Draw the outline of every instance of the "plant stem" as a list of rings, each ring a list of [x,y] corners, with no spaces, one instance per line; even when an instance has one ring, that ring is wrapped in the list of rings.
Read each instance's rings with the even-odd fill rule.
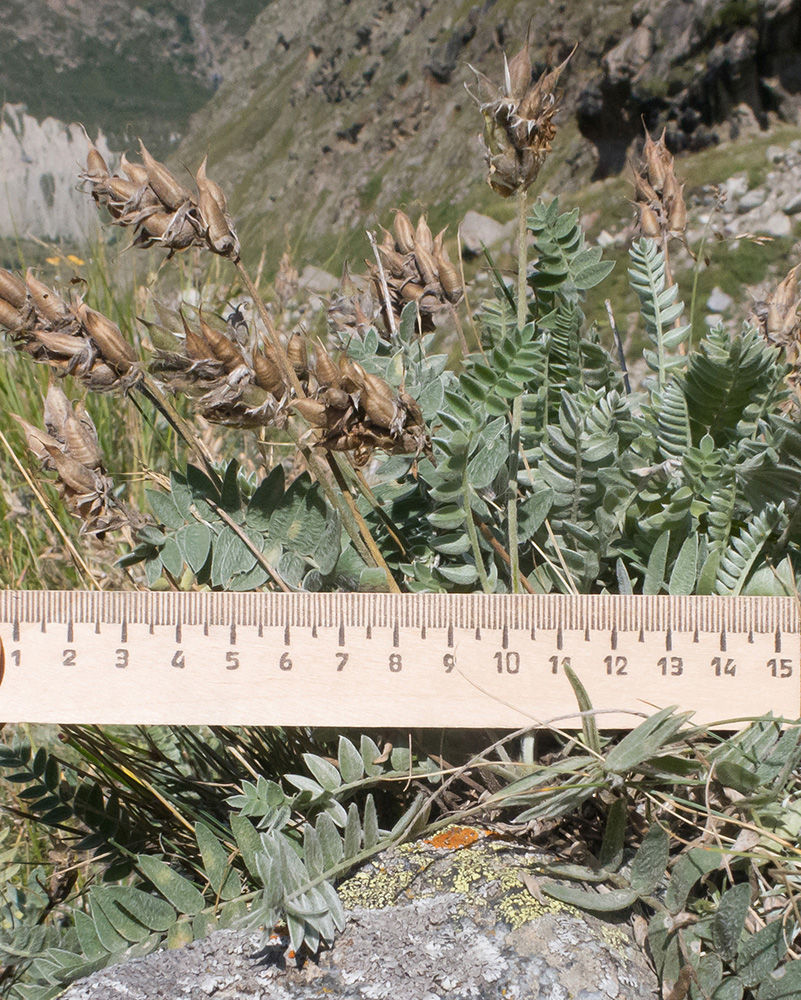
[[[469,490],[470,488],[467,474],[468,464],[465,458],[462,476],[463,500],[467,531],[478,575],[484,592],[491,594],[492,590],[484,564],[470,500]]]
[[[514,400],[512,408],[509,472],[508,531],[508,547],[510,559],[510,573],[513,593],[520,593],[518,514],[517,506],[518,498],[518,460],[522,419],[522,396],[518,395]],[[516,195],[517,221],[517,330],[522,331],[526,324],[527,310],[527,227],[526,223],[527,201],[526,188],[520,188]]]
[[[344,489],[345,499],[344,504],[329,481],[322,464],[311,448],[300,444],[300,436],[291,431],[293,438],[300,449],[310,469],[318,480],[333,508],[339,512],[344,526],[358,552],[368,565],[375,565],[385,569],[391,590],[399,590],[363,518],[355,516],[350,502],[352,498],[348,491]],[[242,261],[238,260],[235,266],[257,310],[267,332],[268,341],[274,352],[286,385],[291,388],[299,399],[306,399],[306,394],[288,357],[263,300]],[[335,460],[328,462],[334,471]],[[374,553],[378,554],[377,560]]]

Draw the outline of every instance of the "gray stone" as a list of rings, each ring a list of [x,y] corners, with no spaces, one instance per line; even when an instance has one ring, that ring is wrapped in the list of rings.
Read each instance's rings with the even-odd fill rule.
[[[765,201],[767,197],[767,192],[762,188],[756,188],[747,192],[740,200],[737,208],[738,214],[743,214],[752,210],[762,205]]]
[[[327,295],[339,288],[340,281],[335,276],[320,268],[308,264],[303,270],[299,278],[299,286],[308,290],[310,293],[318,295]]]
[[[713,328],[717,327],[717,325],[723,322],[724,318],[722,315],[715,313],[710,313],[705,316],[704,321],[708,327]]]
[[[465,215],[460,227],[463,254],[475,256],[481,253],[482,245],[489,247],[495,246],[503,240],[507,232],[507,228],[494,219],[474,211],[470,209]]]
[[[604,249],[615,244],[616,238],[605,229],[599,233],[596,241],[598,246]]]
[[[624,919],[602,920],[541,895],[539,885],[549,858],[519,843],[508,843],[479,831],[454,828],[427,841],[384,852],[340,888],[350,914],[347,926],[330,950],[299,968],[276,953],[260,951],[260,934],[221,930],[180,950],[158,952],[96,973],[66,990],[60,1000],[172,1000],[179,996],[212,995],[230,1000],[317,1000],[322,996],[342,1000],[459,1000],[486,997],[604,1000],[634,1000],[657,995],[657,979]]]
[[[708,299],[706,304],[708,309],[714,313],[722,313],[731,306],[733,301],[732,297],[716,286],[713,290]]]
[[[793,215],[801,211],[801,190],[795,194],[791,196],[789,200],[782,206],[782,211],[788,215]]]
[[[746,194],[748,190],[748,179],[746,173],[738,173],[728,178],[721,186],[722,190],[724,191],[729,199],[736,198],[740,198]]]
[[[788,216],[782,212],[774,212],[766,221],[766,222],[758,227],[759,231],[765,232],[772,236],[776,237],[789,236],[792,230],[792,223]]]
[[[766,151],[766,156],[769,162],[774,163],[781,163],[784,159],[787,151],[783,148],[775,145],[770,145]]]

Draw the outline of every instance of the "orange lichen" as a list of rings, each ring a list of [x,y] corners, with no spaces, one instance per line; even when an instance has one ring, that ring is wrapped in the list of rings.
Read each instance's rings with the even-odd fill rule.
[[[478,840],[490,835],[490,831],[472,827],[451,826],[430,838],[425,839],[424,842],[438,848],[445,848],[454,850],[472,845]]]

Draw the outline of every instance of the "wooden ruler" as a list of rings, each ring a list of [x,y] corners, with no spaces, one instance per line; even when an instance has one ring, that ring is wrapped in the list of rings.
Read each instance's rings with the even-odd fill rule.
[[[568,663],[582,680],[604,727],[630,727],[657,707],[675,705],[695,711],[695,721],[707,723],[768,713],[790,718],[801,716],[801,648],[798,604],[793,598],[386,594],[90,592],[0,591],[0,639],[2,643],[0,721],[53,723],[238,724],[380,727],[521,727],[577,712],[577,704],[563,667]],[[567,728],[581,723],[576,716],[559,723]]]

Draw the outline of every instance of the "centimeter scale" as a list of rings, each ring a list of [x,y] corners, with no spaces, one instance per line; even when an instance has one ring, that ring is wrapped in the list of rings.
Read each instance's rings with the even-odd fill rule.
[[[562,727],[580,726],[576,700],[563,667],[570,664],[586,687],[602,728],[631,727],[656,708],[674,705],[695,711],[694,722],[713,723],[772,712],[787,719],[801,716],[800,614],[795,598],[514,595],[98,592],[2,591],[0,599],[0,722],[182,724],[517,728],[559,719]]]

